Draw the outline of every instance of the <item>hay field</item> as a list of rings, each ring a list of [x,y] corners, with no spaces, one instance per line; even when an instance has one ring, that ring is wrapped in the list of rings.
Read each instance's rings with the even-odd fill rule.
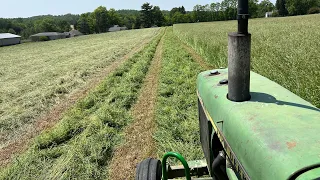
[[[134,178],[136,163],[151,155],[159,159],[168,151],[180,152],[188,160],[203,159],[199,138],[196,86],[197,75],[202,71],[216,67],[227,67],[227,33],[236,30],[236,21],[221,22],[186,24],[175,25],[171,27],[158,30],[148,29],[139,31],[123,32],[106,35],[95,35],[82,41],[88,47],[96,47],[78,56],[79,59],[98,49],[97,62],[109,64],[116,60],[118,56],[108,62],[99,62],[103,59],[114,55],[113,51],[107,49],[114,46],[107,43],[101,43],[98,47],[90,39],[96,36],[109,36],[114,38],[112,42],[120,41],[121,34],[128,36],[124,41],[131,37],[133,44],[116,44],[114,48],[118,53],[123,52],[122,56],[130,51],[126,46],[134,47],[138,43],[147,42],[145,46],[107,76],[84,98],[79,100],[60,118],[58,123],[36,136],[23,152],[17,154],[6,167],[0,170],[0,179],[116,179],[112,172]],[[319,98],[320,78],[319,45],[320,34],[318,30],[319,24],[317,15],[308,16],[250,20],[250,31],[252,35],[252,69],[257,72],[281,84],[319,107]],[[125,166],[119,165],[112,160],[118,160],[121,153],[115,153],[124,149],[134,160],[125,160]],[[69,94],[54,95],[52,104],[62,101],[63,97]],[[95,78],[94,74],[89,73],[82,77],[83,81]],[[85,72],[97,66],[88,62],[80,61],[87,65]],[[151,78],[159,83],[154,86],[145,86]],[[136,115],[135,111],[136,107],[149,110]],[[73,72],[73,68],[81,68],[74,64],[63,72]],[[148,121],[154,122],[145,126],[145,119],[141,120],[144,115],[148,115]],[[144,143],[137,144],[127,139],[138,139]],[[50,66],[55,67],[64,66],[54,61]],[[64,52],[62,47],[54,52],[59,53]],[[76,57],[70,63],[78,61]],[[147,88],[156,88],[149,92]],[[154,107],[144,108],[149,104]],[[144,137],[146,130],[149,137]],[[155,67],[160,69],[153,73]],[[20,130],[27,126],[19,126]],[[56,55],[46,55],[51,58]],[[139,106],[142,101],[145,106]],[[173,159],[172,164],[178,163]],[[140,36],[136,40],[133,36]],[[0,148],[0,162],[1,160],[1,146]],[[17,104],[12,104],[13,109]],[[155,62],[160,64],[153,66]],[[49,43],[60,43],[58,41]]]
[[[0,170],[0,179],[105,179],[108,171],[107,167],[112,156],[115,146],[121,142],[123,128],[133,120],[130,111],[135,102],[144,79],[154,55],[157,46],[163,33],[163,29],[156,37],[151,40],[142,50],[136,53],[117,69],[102,80],[97,87],[94,87],[86,97],[80,100],[69,110],[65,113],[60,121],[52,128],[46,130],[36,137],[25,152],[13,159],[10,165]]]
[[[276,82],[320,108],[320,40],[320,20],[320,14],[313,15],[278,18],[271,18],[253,19],[249,21],[249,31],[252,35],[252,53],[251,57],[252,65],[252,70]],[[222,22],[186,24],[174,25],[174,34],[191,46],[208,62],[215,67],[227,67],[227,56],[228,32],[233,32],[237,30],[237,21],[225,21]]]
[[[159,29],[146,29],[144,30],[137,30],[84,36],[76,38],[59,40],[46,42],[30,43],[0,48],[0,148],[5,147],[9,142],[21,137],[20,135],[32,129],[35,119],[54,105],[64,101],[69,95],[86,85],[87,82],[95,78],[104,71],[104,69],[114,62],[119,60],[135,48],[148,42],[158,33]]]

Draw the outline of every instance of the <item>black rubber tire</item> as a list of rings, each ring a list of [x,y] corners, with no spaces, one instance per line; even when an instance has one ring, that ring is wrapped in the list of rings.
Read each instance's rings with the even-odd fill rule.
[[[162,172],[161,161],[156,159],[150,158],[148,158],[138,164],[136,170],[136,180],[161,180],[162,176]]]

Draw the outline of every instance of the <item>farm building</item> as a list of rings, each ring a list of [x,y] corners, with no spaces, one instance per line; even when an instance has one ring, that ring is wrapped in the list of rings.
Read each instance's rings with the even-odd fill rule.
[[[65,38],[70,38],[71,36],[70,37],[70,32],[64,32],[63,34],[67,37]]]
[[[271,12],[266,12],[265,17],[265,18],[272,17],[275,15],[273,14],[279,12],[277,11],[273,11]]]
[[[265,16],[266,18],[271,17],[272,17],[273,12],[266,12]]]
[[[125,30],[129,29],[126,27],[121,27],[118,25],[114,25],[113,27],[109,28],[108,32],[109,30],[109,32],[113,32]]]
[[[0,48],[1,46],[5,46],[19,44],[21,43],[21,36],[15,35],[16,34],[6,33],[0,33]]]
[[[79,31],[74,29],[69,32],[70,33],[70,37],[75,37],[84,35]]]
[[[34,41],[43,41],[50,40],[63,39],[67,37],[67,35],[63,33],[53,32],[42,32],[44,33],[39,33],[31,36],[31,40]]]

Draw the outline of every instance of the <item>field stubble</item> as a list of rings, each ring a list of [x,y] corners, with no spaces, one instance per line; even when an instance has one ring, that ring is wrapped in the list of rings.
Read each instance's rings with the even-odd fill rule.
[[[111,74],[93,91],[88,94],[88,96],[76,103],[73,108],[67,111],[59,123],[52,128],[47,130],[37,137],[27,151],[15,159],[10,166],[1,170],[0,179],[99,179],[103,179],[107,177],[107,167],[114,151],[114,146],[121,142],[123,134],[122,130],[132,119],[130,112],[131,108],[135,102],[151,61],[152,60],[158,43],[160,39],[158,35],[152,42],[141,51],[136,54]]]
[[[136,47],[148,42],[153,38],[159,29],[149,29],[147,30],[139,30],[84,36],[76,38],[36,43],[31,43],[14,46],[0,48],[0,144],[0,148],[4,148],[12,142],[20,139],[21,135],[34,130],[35,123],[39,117],[55,105],[64,103],[69,98],[78,90],[84,88],[89,82],[94,81],[99,77],[112,62],[117,61],[123,57]]]

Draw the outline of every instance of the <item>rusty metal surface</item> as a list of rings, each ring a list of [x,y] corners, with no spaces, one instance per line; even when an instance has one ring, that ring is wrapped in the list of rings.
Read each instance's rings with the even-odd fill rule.
[[[227,99],[228,87],[219,85],[219,81],[223,79],[227,79],[228,73],[227,69],[219,69],[219,74],[209,77],[210,71],[203,72],[198,77],[198,93],[212,121],[212,124],[221,131],[230,146],[232,151],[237,156],[229,159],[238,159],[248,174],[251,179],[286,179],[296,172],[306,167],[320,163],[320,140],[319,136],[320,128],[320,110],[296,95],[287,90],[276,83],[251,71],[251,100],[246,102],[232,102]]]

